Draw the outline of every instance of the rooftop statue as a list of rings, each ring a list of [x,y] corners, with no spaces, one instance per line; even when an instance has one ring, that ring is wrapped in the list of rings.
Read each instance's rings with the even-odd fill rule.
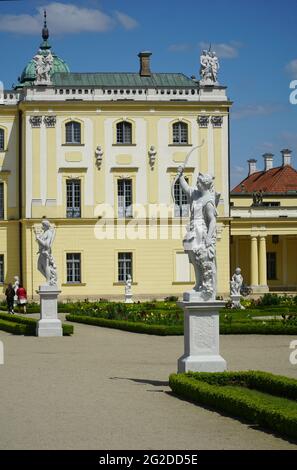
[[[203,85],[217,85],[218,83],[217,79],[218,73],[220,67],[218,58],[216,55],[215,51],[213,51],[209,50],[203,50],[200,59],[200,73],[201,77],[200,84]]]

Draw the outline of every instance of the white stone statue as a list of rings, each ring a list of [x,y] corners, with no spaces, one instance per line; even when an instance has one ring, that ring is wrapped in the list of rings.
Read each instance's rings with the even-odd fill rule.
[[[230,282],[230,289],[232,304],[231,308],[238,309],[245,309],[245,307],[241,304],[240,299],[241,301],[241,288],[243,284],[243,277],[241,274],[241,269],[237,266]]]
[[[203,85],[211,85],[218,84],[217,80],[218,72],[220,67],[218,58],[216,55],[215,51],[208,50],[203,50],[200,59],[200,73],[201,77],[200,84]]]
[[[53,64],[54,59],[52,54],[49,50],[46,55],[43,55],[41,49],[40,49],[37,54],[33,57],[33,59],[35,66],[36,79],[34,83],[37,85],[47,85],[51,83],[50,75]]]
[[[238,266],[235,270],[235,271],[230,282],[230,285],[231,295],[241,295],[240,291],[243,283],[243,277],[241,274],[241,270]]]
[[[132,278],[130,274],[128,274],[127,277],[125,284],[125,303],[133,303],[132,296]]]
[[[187,227],[187,231],[183,242],[184,250],[188,254],[190,263],[194,266],[196,282],[192,291],[184,294],[184,300],[199,301],[211,301],[216,299],[216,229],[217,207],[220,195],[215,192],[213,182],[214,178],[207,174],[198,174],[196,187],[190,187],[184,177],[183,172],[184,166],[179,166],[177,176],[184,192],[188,195],[190,204],[190,223]]]
[[[15,306],[18,302],[18,300],[17,291],[20,285],[20,281],[18,276],[14,276],[14,279],[13,288],[15,292],[14,301]]]
[[[57,286],[57,268],[54,259],[52,255],[52,246],[55,236],[55,229],[48,220],[44,219],[41,224],[43,232],[39,233],[35,230],[36,240],[39,246],[39,250],[38,253],[39,255],[37,268],[46,279],[46,285],[53,286]]]

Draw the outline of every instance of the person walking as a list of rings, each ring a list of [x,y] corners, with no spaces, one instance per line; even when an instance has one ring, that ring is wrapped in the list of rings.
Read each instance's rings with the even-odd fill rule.
[[[18,301],[19,305],[23,307],[23,313],[26,314],[27,295],[25,288],[21,285],[19,285],[19,286],[16,293],[18,297]]]
[[[14,300],[15,292],[11,283],[9,283],[7,288],[5,292],[5,294],[7,302],[8,313],[14,314]]]

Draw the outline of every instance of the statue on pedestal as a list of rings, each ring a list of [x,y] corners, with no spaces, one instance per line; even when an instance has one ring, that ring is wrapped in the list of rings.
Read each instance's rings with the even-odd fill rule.
[[[213,182],[214,178],[207,174],[198,174],[196,187],[190,187],[184,177],[183,172],[184,166],[178,167],[178,176],[182,189],[188,196],[190,204],[190,220],[185,237],[183,241],[184,250],[188,255],[190,263],[194,266],[196,282],[192,291],[184,294],[184,299],[196,301],[210,301],[216,299],[216,229],[217,207],[220,195],[215,192]]]
[[[231,295],[241,295],[240,291],[243,283],[243,278],[241,274],[241,270],[238,266],[235,270],[235,271],[230,282],[230,285]]]
[[[52,255],[52,246],[55,236],[55,229],[48,220],[44,219],[42,222],[42,232],[38,233],[34,229],[36,240],[39,246],[39,250],[38,253],[39,255],[37,268],[46,279],[46,285],[53,286],[57,286],[57,268],[54,259]]]
[[[241,274],[241,269],[237,266],[230,282],[230,289],[232,304],[232,308],[240,309],[244,309],[240,302],[241,296],[241,289],[243,285],[243,277]]]

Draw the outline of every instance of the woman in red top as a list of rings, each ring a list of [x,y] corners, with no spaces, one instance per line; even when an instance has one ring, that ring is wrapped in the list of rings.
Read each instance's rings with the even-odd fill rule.
[[[17,288],[16,294],[18,297],[18,299],[19,305],[23,307],[23,311],[24,315],[26,313],[27,295],[25,288],[21,285]]]

